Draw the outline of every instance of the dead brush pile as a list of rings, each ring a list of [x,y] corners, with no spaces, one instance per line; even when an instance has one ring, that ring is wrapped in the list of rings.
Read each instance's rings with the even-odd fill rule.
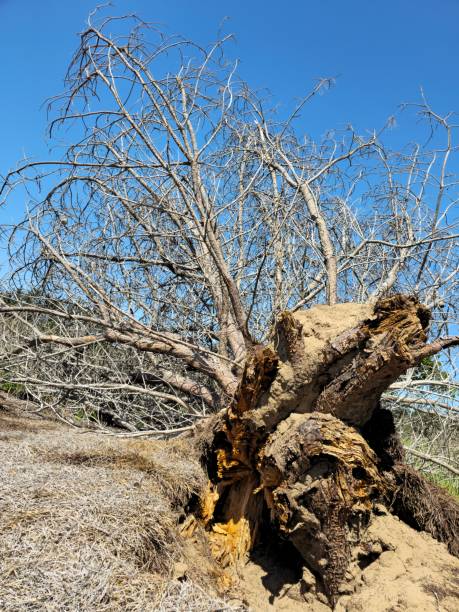
[[[202,484],[202,475],[199,464],[181,450],[179,442],[163,444],[147,441],[120,440],[89,433],[81,434],[56,423],[20,418],[2,411],[0,415],[0,449],[2,466],[0,488],[0,609],[8,612],[25,610],[74,611],[158,610],[162,611],[234,609],[215,596],[210,582],[215,571],[210,560],[200,559],[199,563],[188,562],[186,584],[178,581],[177,562],[186,563],[190,552],[178,534],[176,527],[180,512],[190,495],[198,492]]]

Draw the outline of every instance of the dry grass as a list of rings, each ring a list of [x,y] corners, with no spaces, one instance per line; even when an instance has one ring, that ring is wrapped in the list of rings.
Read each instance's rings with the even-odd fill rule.
[[[246,608],[239,605],[232,605],[217,597],[211,595],[196,584],[190,581],[171,581],[166,585],[158,605],[157,612],[243,612]]]
[[[162,443],[108,439],[96,434],[81,434],[59,425],[17,418],[2,412],[0,416],[0,459],[2,466],[0,486],[0,609],[6,611],[90,611],[207,610],[232,609],[214,597],[202,563],[190,565],[189,579],[182,582],[173,579],[174,563],[187,557],[176,528],[180,508],[192,492],[197,492],[202,484],[202,475],[198,464],[192,461],[179,442]]]

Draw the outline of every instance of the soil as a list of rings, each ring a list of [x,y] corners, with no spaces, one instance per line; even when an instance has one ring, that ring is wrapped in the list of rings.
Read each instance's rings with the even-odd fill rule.
[[[255,415],[250,414],[254,418],[261,418],[257,414],[263,415],[264,424],[269,427],[276,421],[292,412],[310,412],[312,402],[316,399],[320,387],[317,383],[318,368],[322,362],[320,355],[328,343],[345,331],[356,326],[362,321],[371,317],[373,308],[365,304],[342,303],[331,307],[323,305],[315,306],[306,311],[297,311],[291,320],[301,325],[301,338],[299,342],[301,349],[296,356],[295,368],[289,358],[285,353],[284,339],[278,339],[276,349],[280,357],[276,376],[267,394],[260,401]]]
[[[417,532],[381,508],[382,514],[374,518],[365,536],[366,545],[364,549],[354,551],[355,559],[342,586],[343,595],[339,598],[334,609],[337,612],[455,612],[459,609],[459,560],[449,554],[445,546],[432,539],[428,534]],[[323,595],[315,592],[315,578],[306,571],[298,582],[298,573],[288,563],[280,567],[268,559],[256,555],[248,563],[241,574],[239,586],[243,599],[254,612],[263,612],[268,610],[325,612],[331,610]]]

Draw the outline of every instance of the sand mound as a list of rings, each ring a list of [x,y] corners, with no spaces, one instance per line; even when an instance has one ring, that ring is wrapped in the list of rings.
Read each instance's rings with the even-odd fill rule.
[[[335,607],[335,612],[454,612],[459,611],[459,560],[449,554],[445,546],[432,539],[428,534],[417,532],[381,508],[381,515],[375,518],[365,533],[363,546],[354,550],[354,558],[341,589],[342,594]],[[240,591],[249,609],[258,612],[273,610],[293,612],[307,611],[316,612],[327,612],[330,608],[324,596],[316,591],[315,577],[307,570],[299,571],[294,562],[295,553],[292,549],[279,552],[284,563],[280,565],[272,562],[272,556],[264,551],[257,551],[241,575]]]
[[[77,431],[56,423],[0,412],[0,459],[2,467],[0,489],[0,609],[7,611],[112,611],[207,612],[219,610],[300,610],[325,611],[330,609],[316,589],[314,577],[302,568],[293,550],[257,550],[235,580],[227,581],[210,556],[205,539],[197,531],[193,540],[183,540],[177,527],[184,518],[183,508],[190,496],[199,492],[204,480],[199,466],[183,442],[132,441]],[[338,611],[451,611],[459,609],[459,561],[447,553],[446,547],[389,515],[381,507],[381,515],[375,518],[366,533],[363,547],[357,549],[336,607]]]
[[[432,539],[428,534],[415,531],[391,515],[377,517],[370,526],[367,536],[370,545],[367,551],[363,550],[358,563],[363,566],[363,570],[356,573],[356,578],[350,586],[355,592],[340,599],[335,609],[340,612],[366,612],[370,610],[374,612],[392,611],[397,612],[420,612],[457,611],[459,607],[459,560],[447,553],[445,546]]]

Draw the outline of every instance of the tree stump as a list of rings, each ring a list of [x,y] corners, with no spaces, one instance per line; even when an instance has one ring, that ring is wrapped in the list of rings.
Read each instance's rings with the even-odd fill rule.
[[[215,420],[211,429],[199,434],[207,441],[201,458],[209,477],[208,491],[200,501],[197,517],[205,525],[214,555],[224,567],[235,566],[244,561],[259,539],[263,524],[267,522],[277,537],[289,540],[300,553],[307,568],[313,572],[331,602],[335,599],[349,563],[352,547],[358,543],[363,529],[369,524],[375,505],[385,501],[389,503],[399,489],[403,450],[395,432],[392,415],[380,407],[381,394],[404,372],[418,363],[422,357],[441,349],[425,344],[430,312],[413,297],[397,295],[379,301],[376,305],[342,304],[316,307],[297,313],[284,312],[276,320],[272,344],[255,348],[248,359],[234,400],[226,412]]]

